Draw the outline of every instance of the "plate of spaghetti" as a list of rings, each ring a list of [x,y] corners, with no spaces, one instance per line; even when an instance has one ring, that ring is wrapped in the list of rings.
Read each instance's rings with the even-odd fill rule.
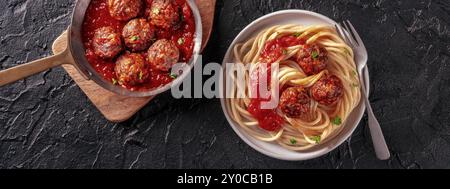
[[[232,43],[224,58],[224,65],[228,63],[239,64],[245,71],[231,71],[228,67],[224,69],[225,78],[221,92],[225,96],[221,100],[223,110],[230,124],[239,137],[256,150],[273,158],[292,161],[312,159],[324,155],[337,147],[350,137],[364,114],[365,107],[361,99],[360,87],[369,86],[369,76],[367,70],[361,76],[357,73],[352,49],[340,38],[335,29],[336,22],[325,16],[313,12],[301,10],[284,10],[264,16],[253,22],[242,31]]]

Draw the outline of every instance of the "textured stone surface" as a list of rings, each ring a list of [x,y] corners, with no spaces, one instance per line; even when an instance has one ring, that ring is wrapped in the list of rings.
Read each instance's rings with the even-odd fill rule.
[[[378,161],[375,157],[365,119],[349,141],[324,157],[304,162],[285,162],[272,159],[258,153],[241,141],[228,125],[222,113],[219,100],[197,99],[174,100],[169,94],[161,95],[129,121],[117,125],[106,121],[64,71],[60,68],[53,69],[0,89],[0,168],[450,168],[450,100],[450,84],[449,80],[450,70],[450,2],[446,0],[392,1],[384,0],[328,1],[306,0],[294,1],[276,0],[219,0],[217,6],[216,23],[212,37],[204,58],[206,62],[220,62],[228,46],[241,29],[258,17],[277,10],[296,8],[316,11],[337,20],[351,19],[364,39],[370,55],[369,63],[372,82],[371,101],[381,123],[393,156],[389,161]],[[74,1],[46,0],[7,0],[0,3],[0,70],[51,54],[51,43],[68,25]]]

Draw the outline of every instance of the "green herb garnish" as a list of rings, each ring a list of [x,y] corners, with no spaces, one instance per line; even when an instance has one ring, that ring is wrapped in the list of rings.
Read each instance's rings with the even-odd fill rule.
[[[299,32],[297,32],[293,34],[294,37],[298,37],[303,33]]]
[[[152,11],[152,13],[158,15],[160,13],[160,9],[158,8],[153,8]]]
[[[131,39],[133,41],[135,41],[139,39],[139,37],[137,36],[132,36]]]
[[[144,75],[145,74],[141,71],[140,70],[139,76],[139,80],[142,80]]]
[[[288,51],[285,49],[283,49],[282,52],[285,56],[286,55],[288,54]]]
[[[314,136],[310,138],[312,140],[316,142],[316,144],[319,144],[321,141],[321,136]]]
[[[290,143],[294,145],[297,144],[297,140],[293,138],[290,140]]]
[[[345,53],[348,53],[346,54],[351,55],[350,51],[346,49],[344,49]]]
[[[319,56],[319,53],[317,51],[313,51],[311,54],[312,59],[316,60]]]
[[[184,19],[184,14],[180,14],[180,21],[183,22],[185,18]]]
[[[183,38],[179,38],[178,41],[177,41],[179,45],[183,45],[185,43],[185,39]]]
[[[117,85],[118,83],[118,81],[114,78],[112,78],[112,83],[113,85]]]
[[[338,116],[334,118],[333,117],[332,123],[335,125],[341,125],[342,123],[342,119]]]
[[[179,76],[177,74],[171,73],[169,75],[171,78],[175,79]]]

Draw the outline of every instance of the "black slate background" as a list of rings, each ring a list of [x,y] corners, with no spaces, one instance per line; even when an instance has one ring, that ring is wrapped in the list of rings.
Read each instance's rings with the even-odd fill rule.
[[[313,160],[301,162],[289,162],[272,159],[258,153],[241,141],[225,121],[218,99],[187,99],[175,100],[168,94],[161,95],[129,121],[117,124],[106,121],[61,67],[53,69],[0,89],[0,168],[450,168],[450,86],[449,78],[450,72],[450,2],[446,0],[393,1],[383,0],[345,0],[341,1],[295,0],[218,0],[216,22],[213,35],[204,57],[204,62],[220,62],[228,46],[241,29],[258,17],[274,11],[290,8],[304,9],[319,12],[336,20],[351,19],[364,39],[370,55],[369,63],[372,83],[371,101],[382,126],[393,156],[389,161],[379,161],[375,158],[365,117],[350,140],[326,156]],[[68,26],[74,1],[46,0],[7,0],[0,3],[0,70],[50,55],[52,41]]]

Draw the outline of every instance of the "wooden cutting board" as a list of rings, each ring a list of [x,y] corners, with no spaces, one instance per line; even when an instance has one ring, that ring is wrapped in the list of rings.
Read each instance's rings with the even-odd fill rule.
[[[127,120],[152,100],[153,97],[139,98],[135,98],[117,95],[101,87],[92,81],[84,79],[72,65],[63,65],[63,67],[95,106],[104,116],[108,120],[112,122],[122,122]],[[214,18],[216,0],[195,0],[200,12],[202,18],[203,32],[203,38],[202,51],[207,43],[211,34]],[[53,53],[56,54],[66,49],[67,45],[67,35],[65,31],[63,34],[56,39],[53,45]]]

